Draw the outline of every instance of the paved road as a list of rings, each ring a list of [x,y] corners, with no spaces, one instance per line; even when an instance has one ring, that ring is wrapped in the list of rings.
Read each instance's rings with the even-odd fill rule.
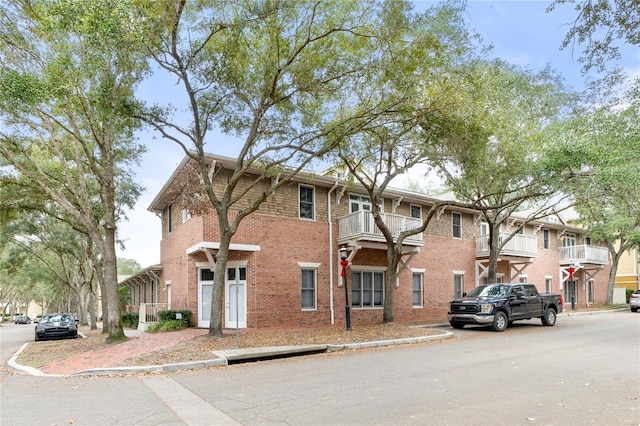
[[[1,375],[0,423],[4,426],[66,424],[83,425],[124,424],[155,425],[191,424],[300,425],[353,424],[532,425],[548,424],[561,425],[619,425],[640,423],[640,315],[624,311],[597,315],[560,317],[555,328],[540,327],[538,320],[515,326],[502,333],[476,329],[455,330],[457,338],[445,341],[398,347],[318,355],[163,375],[140,375],[123,377],[61,378]]]

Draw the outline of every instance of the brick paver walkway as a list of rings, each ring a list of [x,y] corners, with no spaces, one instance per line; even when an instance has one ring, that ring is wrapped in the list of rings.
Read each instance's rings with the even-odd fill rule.
[[[104,368],[111,367],[124,360],[150,352],[173,346],[185,341],[208,333],[208,329],[204,329],[189,328],[182,330],[168,333],[145,333],[139,336],[130,338],[126,342],[97,350],[87,352],[65,359],[55,361],[45,365],[39,369],[46,374],[54,374],[65,375],[96,368]]]

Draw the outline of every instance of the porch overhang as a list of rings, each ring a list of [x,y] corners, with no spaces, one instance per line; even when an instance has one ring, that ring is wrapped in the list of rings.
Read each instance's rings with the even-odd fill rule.
[[[219,250],[220,246],[220,242],[209,242],[203,241],[191,247],[186,250],[187,256],[199,252],[204,252],[206,256],[212,271],[215,266],[216,261],[216,257],[214,251]],[[236,244],[232,243],[228,246],[230,251],[241,251],[256,252],[261,250],[260,245]]]
[[[208,250],[219,250],[220,246],[220,242],[211,242],[203,241],[186,249],[187,256],[193,254],[197,252],[205,252]],[[249,251],[251,252],[260,251],[261,247],[258,245],[240,244],[236,244],[232,243],[228,246],[230,251]]]
[[[142,284],[149,281],[151,279],[159,280],[160,274],[162,272],[163,268],[162,264],[157,264],[146,268],[134,275],[130,276],[123,280],[119,282],[119,285],[124,285],[129,286],[137,284]]]

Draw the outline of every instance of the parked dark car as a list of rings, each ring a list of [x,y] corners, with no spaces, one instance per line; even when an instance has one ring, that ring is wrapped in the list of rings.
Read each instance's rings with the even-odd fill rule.
[[[74,315],[67,313],[45,314],[37,323],[35,327],[35,341],[50,339],[77,338],[78,334],[77,320],[75,319]]]
[[[451,302],[448,314],[449,322],[453,328],[460,329],[469,324],[491,325],[493,329],[498,332],[504,331],[513,321],[540,318],[544,326],[554,326],[556,322],[556,314],[563,311],[563,302],[561,294],[549,293],[540,294],[534,284],[526,283],[509,283],[507,284],[494,284],[478,286],[462,298]]]
[[[31,318],[25,315],[20,315],[15,317],[15,324],[31,324]]]

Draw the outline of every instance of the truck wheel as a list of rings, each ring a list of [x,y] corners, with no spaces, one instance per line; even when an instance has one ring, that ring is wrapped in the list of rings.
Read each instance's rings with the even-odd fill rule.
[[[541,319],[543,325],[546,326],[554,326],[556,322],[556,311],[552,308],[548,308],[545,312],[545,313]]]
[[[508,324],[508,320],[506,314],[500,311],[495,314],[494,319],[492,326],[492,329],[497,332],[501,332],[505,330],[507,328]]]
[[[450,324],[454,329],[462,329],[464,326],[464,324],[452,321]]]

